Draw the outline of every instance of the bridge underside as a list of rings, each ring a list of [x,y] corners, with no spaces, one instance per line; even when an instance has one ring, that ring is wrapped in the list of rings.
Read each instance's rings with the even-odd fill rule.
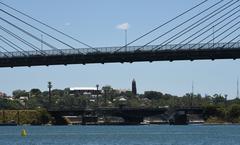
[[[60,65],[77,64],[106,63],[118,63],[116,62],[122,63],[126,62],[128,63],[144,61],[150,61],[148,62],[157,61],[166,61],[189,60],[204,60],[211,59],[209,60],[222,59],[236,59],[240,58],[240,48],[228,49],[215,48],[213,49],[197,49],[171,50],[151,51],[125,52],[111,53],[107,53],[101,52],[99,53],[77,54],[57,55],[39,56],[36,55],[24,57],[4,57],[0,58],[0,67],[8,67],[33,66],[37,66],[46,65],[44,66],[53,65]]]
[[[69,110],[63,111],[65,110],[59,111],[49,111],[51,110],[47,111],[55,118],[57,122],[61,122],[62,120],[62,116],[68,116],[72,115],[77,116],[82,116],[83,118],[86,116],[112,116],[119,117],[123,118],[125,123],[135,124],[139,124],[142,122],[143,122],[144,117],[146,117],[163,114],[168,110],[165,108],[161,108],[153,109],[147,108],[149,109],[129,108],[122,109],[116,108],[111,108],[109,109],[104,109],[88,110],[80,109],[82,110],[78,110],[72,111],[74,110]]]

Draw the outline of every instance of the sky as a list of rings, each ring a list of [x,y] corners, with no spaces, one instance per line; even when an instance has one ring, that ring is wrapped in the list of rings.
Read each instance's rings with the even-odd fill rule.
[[[227,94],[229,99],[236,97],[237,91],[237,79],[240,75],[240,60],[215,60],[217,61],[206,60],[196,61],[156,62],[151,63],[147,62],[139,62],[130,64],[126,63],[122,64],[118,63],[106,64],[100,64],[57,66],[17,67],[19,68],[0,68],[0,91],[5,92],[10,96],[13,90],[22,89],[28,91],[33,88],[39,88],[44,91],[47,90],[47,82],[51,81],[54,88],[62,89],[70,87],[92,87],[99,83],[100,86],[110,85],[116,89],[131,89],[131,82],[134,78],[137,83],[137,88],[139,93],[146,91],[162,91],[160,92],[181,96],[192,91],[192,82],[194,82],[194,93],[199,93],[203,95],[223,94]],[[3,2],[34,17],[94,47],[115,46],[122,46],[125,42],[123,30],[119,29],[119,25],[124,24],[128,26],[128,41],[133,40],[143,34],[201,2],[203,0],[186,0],[182,1],[176,0],[123,0],[119,1],[113,0],[50,0],[43,0],[39,1],[27,0],[15,1],[17,0],[0,0]],[[147,39],[139,41],[134,45],[143,45],[154,36]],[[217,0],[213,0],[210,2],[217,2]],[[162,32],[160,30],[156,35]],[[77,47],[85,47],[80,45]]]

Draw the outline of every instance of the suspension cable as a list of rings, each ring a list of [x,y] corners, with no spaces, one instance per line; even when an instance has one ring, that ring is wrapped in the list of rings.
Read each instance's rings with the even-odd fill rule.
[[[178,44],[181,44],[190,38],[194,36],[200,32],[204,30],[205,30],[205,31],[198,35],[192,39],[188,41],[188,42],[181,46],[176,49],[180,49],[184,46],[185,46],[194,40],[201,36],[213,28],[210,28],[206,30],[205,29],[209,27],[210,25],[211,24],[217,21],[218,21],[226,16],[231,12],[233,11],[231,11],[223,15],[221,16],[223,17],[217,18],[218,19],[212,21],[211,23],[210,21],[210,24],[201,29],[195,33],[185,39]],[[214,25],[216,26],[222,23],[226,20],[228,19],[237,13],[239,10],[235,12],[234,13],[222,20],[216,24]],[[170,49],[175,49],[173,48],[177,47],[176,44],[175,46]],[[236,9],[238,7],[240,7],[240,5],[235,8],[234,9]]]
[[[97,51],[98,51],[98,50],[91,46],[71,36],[51,26],[41,21],[36,19],[37,18],[34,18],[27,14],[22,12],[21,11],[14,8],[9,5],[6,4],[0,1],[0,5],[1,4],[7,7],[7,8],[11,9],[20,14],[36,22],[37,22],[42,25],[55,31],[75,41],[81,44]]]
[[[208,44],[212,41],[214,41],[212,40],[219,37],[228,31],[235,26],[240,23],[240,21],[239,21],[232,26],[221,33],[215,37],[213,38],[205,44],[200,47],[199,49],[200,49],[207,45]],[[229,24],[234,21],[238,18],[240,17],[240,15],[237,16],[237,17],[223,26],[219,28],[216,32],[222,29]],[[212,35],[208,35],[208,36],[201,40],[202,41],[203,41],[210,37]],[[214,44],[213,45],[214,47]]]
[[[9,30],[1,26],[0,27],[1,31],[2,30],[16,39],[20,41],[26,45],[39,52],[44,55],[47,55],[46,52],[45,52],[42,50],[41,50],[34,45],[29,42],[27,42],[27,41],[23,39],[19,36],[15,34]]]
[[[238,30],[240,29],[240,26],[238,27],[229,33],[218,41],[217,43],[219,43],[230,36],[232,34]],[[236,24],[235,25],[235,26],[240,23],[240,21]],[[216,36],[215,38],[217,38]],[[226,30],[225,29],[225,31],[226,31]]]
[[[239,37],[240,37],[240,34],[238,35],[232,39],[227,43],[222,46],[222,48],[223,48],[231,43],[236,39]],[[233,45],[234,45],[240,41],[240,40],[236,42],[234,42],[232,46],[229,48],[233,47]]]
[[[157,27],[144,34],[136,39],[130,42],[124,46],[121,47],[114,52],[117,52],[121,50],[121,49],[125,48],[129,45],[132,44],[137,41],[150,34],[154,32],[159,29],[175,20],[184,15],[195,9],[200,6],[207,2],[209,0],[204,0],[204,1],[191,8],[175,17],[172,19]]]
[[[222,0],[218,2],[204,10],[190,18],[185,21],[181,23],[175,27],[166,32],[154,39],[142,46],[135,51],[137,51],[145,47],[153,42],[154,42],[159,39],[173,31],[178,28],[182,26],[195,18],[206,12],[216,6],[222,2],[224,1]]]
[[[25,56],[29,56],[25,54],[26,53],[28,53],[23,50],[21,49],[23,48],[18,48],[23,51],[19,51],[16,47],[11,44],[13,43],[10,43],[10,41],[6,39],[2,39],[5,37],[1,37],[0,40],[15,50],[20,53],[24,55]],[[25,53],[23,53],[24,51]]]
[[[9,47],[10,45],[14,47],[11,48],[17,48],[21,50],[29,55],[30,54],[23,49],[11,41],[5,37],[3,37],[1,34],[0,36],[1,38],[5,40],[4,41],[8,42],[10,44]]]
[[[153,49],[152,47],[152,52],[154,49],[158,50],[174,41],[175,40],[179,38],[189,32],[196,28],[202,24],[206,22],[215,16],[229,8],[236,3],[238,2],[236,0],[234,3],[230,4],[233,0],[230,1],[226,4],[225,4],[212,12],[208,15],[202,18],[193,24],[189,27],[179,32],[175,35],[174,35],[166,40],[160,44],[156,46]],[[228,5],[229,4],[231,5]]]
[[[238,18],[240,17],[240,15],[239,15],[233,19],[226,24],[221,27],[214,32],[216,32],[220,31],[222,29],[226,26],[234,21]],[[211,34],[210,34],[204,38],[197,43],[198,44],[193,45],[193,47],[199,44],[211,36],[213,35]],[[204,46],[207,44],[202,45]],[[202,47],[203,46],[199,47],[202,48]],[[212,41],[212,40],[211,39],[211,41]]]
[[[17,26],[12,23],[1,17],[0,16],[0,20],[1,20],[12,26],[21,31],[27,35],[40,42],[53,49],[59,51],[62,55],[65,53],[61,52],[63,51],[50,44],[45,41],[42,40],[30,33],[25,30],[24,30],[21,28]]]
[[[8,58],[10,57],[7,55],[5,55],[7,54],[1,51],[0,52],[1,53]],[[6,51],[6,49],[2,46],[0,46],[0,48],[1,48]],[[8,50],[7,52],[9,53]]]
[[[233,45],[240,43],[240,40],[238,40],[238,41],[232,44],[229,48],[231,48],[235,46]],[[238,38],[240,35],[239,33]],[[229,41],[228,43],[230,44]]]
[[[52,36],[52,35],[49,34],[44,31],[43,31],[36,27],[30,24],[25,21],[24,21],[9,13],[1,9],[0,10],[1,11],[6,14],[10,16],[23,23],[40,32],[44,34],[57,41],[69,47],[71,47],[69,48],[76,50],[74,49],[77,49],[72,46],[64,42],[57,38]]]

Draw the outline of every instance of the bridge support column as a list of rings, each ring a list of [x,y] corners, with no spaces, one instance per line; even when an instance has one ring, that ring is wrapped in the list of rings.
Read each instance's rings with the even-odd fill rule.
[[[54,125],[68,125],[68,121],[67,123],[63,116],[59,115],[55,115],[54,118],[55,120]]]
[[[142,123],[144,118],[142,117],[123,117],[124,121],[125,124],[129,124],[132,125],[130,124],[136,125],[141,123],[141,121]]]
[[[172,125],[187,125],[189,122],[187,114],[185,111],[178,111],[173,114],[175,115],[171,115],[173,116],[169,119],[169,124]]]

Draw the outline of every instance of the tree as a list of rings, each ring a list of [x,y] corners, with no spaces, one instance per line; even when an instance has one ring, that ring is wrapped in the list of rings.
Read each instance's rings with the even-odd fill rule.
[[[18,99],[23,96],[29,96],[29,93],[24,90],[14,90],[12,93],[14,98]]]
[[[224,106],[210,105],[208,105],[204,107],[204,115],[205,119],[209,118],[210,117],[217,117],[223,119],[225,119],[226,113],[226,108],[225,110]]]
[[[108,100],[113,101],[114,97],[116,97],[116,91],[114,91],[114,90],[111,86],[107,85],[108,86],[103,86],[102,88],[103,92],[104,102],[106,103]]]
[[[225,97],[221,95],[217,94],[214,94],[213,97],[213,103],[216,104],[220,104],[223,103],[221,104],[225,103]]]
[[[155,100],[160,99],[164,96],[163,95],[161,92],[151,91],[145,91],[144,94],[145,98],[147,98],[151,100]]]
[[[0,109],[21,109],[24,107],[18,102],[20,101],[14,100],[0,99]]]
[[[41,90],[36,88],[30,90],[30,95],[31,97],[40,96],[41,94]]]
[[[240,121],[239,119],[240,115],[240,105],[236,104],[232,104],[234,105],[230,106],[230,108],[228,112],[228,120],[232,122],[236,122],[236,123]]]

